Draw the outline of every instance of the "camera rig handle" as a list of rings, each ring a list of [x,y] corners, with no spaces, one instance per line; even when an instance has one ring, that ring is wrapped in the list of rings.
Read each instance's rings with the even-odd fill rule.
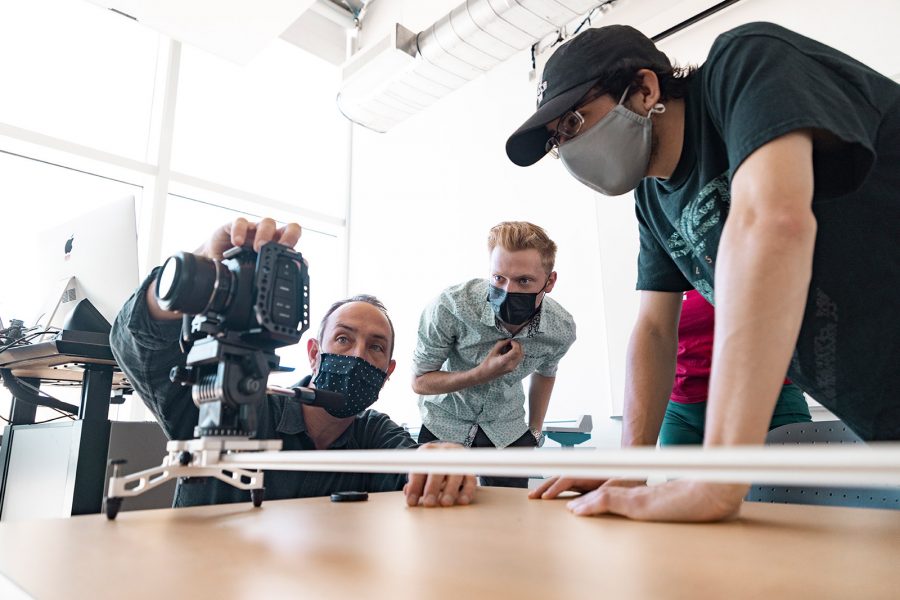
[[[304,387],[300,386],[292,388],[283,388],[276,386],[268,386],[267,391],[268,394],[287,396],[295,399],[304,404],[321,407],[336,412],[344,408],[345,402],[345,398],[343,394],[316,388]]]

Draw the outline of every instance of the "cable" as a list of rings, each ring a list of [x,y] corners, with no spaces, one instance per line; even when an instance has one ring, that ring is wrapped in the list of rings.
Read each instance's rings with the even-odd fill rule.
[[[33,392],[62,405],[75,407],[58,399],[39,388],[21,379],[16,383],[18,383],[33,391]],[[44,404],[40,406],[44,406],[61,414],[62,416],[50,420],[55,420],[59,418],[67,417],[75,421],[73,414],[77,414],[81,410],[76,407],[75,413],[71,413],[66,410],[61,410],[57,407]]]
[[[34,425],[47,423],[60,420],[61,419],[67,418],[67,417],[74,421],[76,419],[70,415],[65,414],[60,416],[45,420],[34,423]]]
[[[51,333],[57,333],[60,331],[54,327],[50,329],[47,329],[30,333],[29,334],[11,341],[0,347],[0,352],[3,352],[13,347],[27,345],[31,344],[31,340],[40,336]]]
[[[572,34],[568,36],[564,34],[564,29],[557,30],[557,36],[556,40],[543,50],[552,48],[578,34],[585,25],[590,25],[592,19],[598,11],[606,13],[617,0],[606,0],[601,3],[590,10],[585,17],[574,30]],[[536,54],[538,53],[540,41],[531,45],[531,59],[532,71],[536,71]]]
[[[77,415],[79,411],[79,407],[58,400],[14,376],[9,369],[0,369],[0,375],[6,388],[18,399],[29,403],[54,409],[60,412]],[[31,390],[38,390],[36,393]]]
[[[577,35],[584,26],[586,24],[590,25],[595,12],[599,10],[604,6],[611,3],[611,1],[607,1],[591,9],[585,18],[576,28],[572,34],[572,36]]]
[[[66,418],[73,420],[76,420],[72,415],[64,414],[63,415],[49,419],[33,423],[29,423],[29,425],[33,425],[42,424],[55,421]],[[4,417],[0,414],[0,420],[12,426],[11,420]]]
[[[39,388],[14,376],[9,369],[0,369],[0,378],[5,386],[15,398],[39,406],[43,406],[60,413],[60,416],[33,424],[46,423],[64,418],[75,419],[80,409],[76,406],[59,400]],[[30,345],[32,340],[46,334],[59,332],[58,328],[49,328],[39,331],[34,331],[11,341],[0,347],[0,353],[15,347]],[[0,420],[8,424],[12,424],[10,419],[0,416]]]

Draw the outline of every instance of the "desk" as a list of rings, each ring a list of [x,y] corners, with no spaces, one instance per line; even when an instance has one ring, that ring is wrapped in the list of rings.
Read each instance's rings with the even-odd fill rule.
[[[112,387],[121,388],[128,387],[127,381],[118,369],[109,344],[108,334],[76,331],[62,331],[49,341],[14,347],[0,353],[0,367],[11,370],[14,375],[33,385],[39,385],[41,381],[50,382],[82,383],[82,397],[78,418],[88,420],[107,420],[110,401],[110,391]],[[14,424],[33,424],[36,406],[13,399],[10,421]]]
[[[37,405],[13,397],[10,425],[5,428],[0,446],[0,518],[6,519],[10,496],[19,491],[6,487],[11,472],[24,473],[35,487],[45,486],[45,493],[40,504],[49,512],[29,512],[30,515],[99,513],[106,477],[106,466],[109,451],[113,450],[120,455],[113,458],[133,458],[132,449],[145,445],[142,439],[131,441],[121,435],[143,424],[114,424],[108,421],[111,387],[127,387],[127,382],[117,368],[109,343],[108,334],[77,331],[62,331],[51,340],[10,348],[0,354],[0,368],[9,369],[15,376],[36,387],[45,382],[81,383],[82,391],[77,422],[34,424]],[[154,453],[154,464],[164,452],[164,442],[161,435],[152,438],[160,449]],[[29,507],[30,500],[25,493],[18,498],[18,506]],[[15,456],[29,459],[18,468],[12,464]],[[17,451],[23,442],[34,450],[26,454]],[[123,443],[110,443],[123,438]],[[18,447],[12,443],[19,439]]]
[[[529,501],[522,490],[482,488],[474,505],[447,509],[406,508],[399,493],[372,494],[366,503],[332,503],[326,498],[272,501],[255,510],[249,504],[128,512],[111,522],[99,514],[55,520],[0,524],[0,573],[37,598],[288,598],[610,598],[896,598],[900,583],[900,511],[746,503],[740,519],[729,523],[692,525],[631,522],[617,517],[579,518],[566,511],[563,501]]]

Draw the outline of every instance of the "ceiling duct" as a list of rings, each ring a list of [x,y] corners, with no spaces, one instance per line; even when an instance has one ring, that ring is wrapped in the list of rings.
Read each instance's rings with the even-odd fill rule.
[[[398,24],[390,36],[356,54],[344,65],[342,86],[338,96],[338,105],[343,114],[351,121],[377,131],[383,132],[504,61],[609,1],[587,0],[468,0],[424,30],[415,35]]]

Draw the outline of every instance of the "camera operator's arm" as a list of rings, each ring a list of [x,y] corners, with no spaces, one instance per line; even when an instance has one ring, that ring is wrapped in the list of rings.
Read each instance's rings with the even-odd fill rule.
[[[473,501],[477,485],[476,476],[471,474],[463,475],[447,475],[436,473],[426,474],[414,473],[409,475],[409,481],[403,489],[407,505],[411,507],[421,505],[427,507],[444,507],[456,505],[467,505]],[[462,445],[450,442],[443,442],[435,441],[420,446],[417,450],[422,451],[441,449],[453,449],[466,450]]]
[[[357,419],[355,425],[361,428],[358,439],[360,440],[360,449],[415,449],[418,445],[406,429],[395,422],[387,415],[374,410],[368,410],[363,413],[362,418]],[[367,491],[373,492],[396,491],[402,490],[407,481],[406,473],[392,473],[390,474],[370,474],[368,482]]]
[[[371,474],[366,491],[375,492],[403,490],[407,506],[415,506],[421,504],[428,507],[470,503],[474,498],[476,483],[475,475],[409,474]],[[388,416],[370,409],[357,423],[363,430],[361,447],[380,449],[415,449],[424,450],[436,448],[464,448],[459,444],[440,442],[433,442],[419,446],[405,429],[391,420]]]
[[[117,316],[110,335],[112,351],[120,367],[144,402],[154,415],[168,438],[173,439],[190,439],[197,420],[199,411],[192,402],[190,388],[171,383],[169,373],[172,367],[185,364],[185,356],[181,351],[179,344],[181,320],[157,320],[152,318],[148,301],[148,291],[153,288],[159,268],[156,268],[125,304]]]

